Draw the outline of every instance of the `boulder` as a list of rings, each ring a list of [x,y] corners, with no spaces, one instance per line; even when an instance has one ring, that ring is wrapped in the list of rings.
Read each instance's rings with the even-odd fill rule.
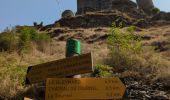
[[[74,13],[70,10],[65,10],[62,14],[62,18],[67,18],[75,16],[74,15]]]

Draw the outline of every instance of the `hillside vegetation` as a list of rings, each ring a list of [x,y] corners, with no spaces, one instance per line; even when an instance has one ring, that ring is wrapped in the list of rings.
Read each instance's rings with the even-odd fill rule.
[[[57,32],[57,30],[63,31],[65,33],[59,34],[60,33],[47,34],[40,32],[34,28],[30,27],[20,27],[13,30],[1,33],[0,38],[0,51],[1,49],[0,58],[0,88],[4,91],[0,91],[0,98],[6,98],[17,97],[17,95],[21,95],[22,93],[26,92],[25,81],[26,71],[28,66],[41,63],[50,61],[52,60],[64,58],[65,50],[65,41],[69,38],[76,38],[82,40],[82,52],[84,53],[92,51],[94,54],[94,61],[97,66],[92,76],[101,77],[108,77],[112,76],[117,73],[122,74],[119,77],[129,76],[134,77],[134,75],[143,75],[153,81],[162,78],[166,78],[170,77],[170,61],[169,57],[170,49],[170,35],[169,30],[165,30],[160,32],[160,30],[156,28],[142,29],[133,26],[122,28],[121,23],[118,27],[113,23],[111,28],[101,28],[79,29],[57,28],[52,29],[52,31]],[[169,26],[162,26],[163,29]],[[52,36],[55,34],[57,36]]]
[[[169,90],[168,90],[170,82],[169,83],[170,75],[170,32],[169,25],[156,26],[148,28],[141,28],[134,26],[123,27],[121,22],[118,24],[114,22],[110,28],[109,27],[87,28],[88,29],[80,28],[73,29],[59,26],[57,28],[56,26],[47,30],[42,31],[32,27],[22,26],[24,27],[17,27],[13,30],[9,30],[0,34],[0,95],[0,99],[18,98],[15,100],[20,100],[23,96],[30,95],[34,97],[35,94],[30,94],[35,90],[31,90],[30,86],[25,86],[25,79],[27,68],[28,66],[50,61],[63,58],[65,57],[65,43],[67,39],[71,38],[75,38],[81,40],[82,44],[82,53],[93,52],[95,66],[95,70],[93,74],[94,77],[106,77],[115,76],[119,77],[124,80],[125,85],[128,87],[129,91],[133,96],[128,97],[133,99],[138,97],[134,97],[135,93],[131,86],[132,85],[130,82],[134,83],[137,82],[136,90],[144,99],[147,94],[143,94],[139,91],[145,91],[145,87],[142,86],[147,85],[151,89],[147,91],[155,91],[155,96],[157,92],[157,95],[165,98],[169,98],[170,96]],[[157,87],[154,88],[151,86],[158,82],[164,86],[160,89]],[[154,95],[149,97],[154,99]],[[138,89],[140,86],[143,88]],[[163,91],[163,95],[161,94]]]

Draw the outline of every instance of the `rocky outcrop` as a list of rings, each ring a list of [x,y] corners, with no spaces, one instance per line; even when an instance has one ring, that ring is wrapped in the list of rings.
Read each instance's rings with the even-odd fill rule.
[[[109,11],[107,10],[112,10],[116,8],[116,9],[120,9],[124,8],[122,9],[131,8],[137,8],[137,6],[145,12],[147,13],[151,11],[154,7],[154,5],[152,1],[153,0],[136,0],[137,2],[137,4],[133,2],[130,0],[77,0],[77,10],[78,8],[77,14],[85,14],[87,12],[104,11],[103,10]]]
[[[110,11],[115,9],[119,10],[122,10],[135,9],[133,8],[137,9],[137,4],[133,2],[130,0],[78,0],[77,3],[77,7],[78,11],[77,9],[77,14],[81,14],[79,15],[86,14],[88,12],[104,11]]]
[[[170,82],[169,79],[170,78],[160,78],[156,80],[151,81],[149,78],[143,77],[145,76],[138,73],[137,74],[135,73],[134,75],[134,72],[129,72],[127,71],[121,74],[121,76],[122,81],[123,81],[127,87],[126,96],[127,99],[124,100],[170,100],[170,93],[169,88],[170,90],[170,85],[168,83]],[[123,75],[126,74],[128,75]]]
[[[99,13],[95,13],[93,14],[87,14],[83,16],[78,16],[69,18],[65,18],[58,20],[60,21],[55,22],[55,24],[60,23],[61,26],[63,27],[78,28],[83,28],[98,27],[106,27],[111,26],[113,22],[119,23],[120,22],[124,23],[125,26],[132,24],[133,20],[125,16],[114,13],[110,14]]]

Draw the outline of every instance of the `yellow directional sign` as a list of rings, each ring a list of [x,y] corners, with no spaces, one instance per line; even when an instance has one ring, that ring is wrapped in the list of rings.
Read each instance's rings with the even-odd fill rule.
[[[42,64],[37,65],[29,67],[27,71],[27,75],[26,84],[32,84],[45,81],[48,78],[59,78],[69,76],[76,75],[80,74],[89,73],[93,71],[92,67],[93,65],[92,57],[91,53],[87,53],[89,54],[85,54],[78,56],[68,58],[55,61],[49,62]]]
[[[47,79],[46,84],[46,93],[45,100],[82,100],[99,100],[109,99],[113,100],[117,99],[121,100],[123,97],[125,90],[126,89],[124,85],[119,78],[112,77],[114,78],[82,78],[78,79],[60,78],[56,78],[58,79],[53,78]]]
[[[34,100],[32,99],[25,97],[24,96],[24,100]]]

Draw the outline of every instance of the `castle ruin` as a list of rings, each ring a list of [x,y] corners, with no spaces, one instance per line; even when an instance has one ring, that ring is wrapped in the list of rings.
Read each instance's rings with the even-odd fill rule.
[[[77,10],[78,8],[77,14],[85,14],[87,12],[102,11],[108,10],[112,10],[117,4],[115,4],[116,1],[127,2],[131,0],[77,0]],[[154,4],[153,4],[152,0],[136,0],[137,4],[139,8],[146,12],[153,8],[154,8]],[[124,4],[126,4],[125,2]]]

